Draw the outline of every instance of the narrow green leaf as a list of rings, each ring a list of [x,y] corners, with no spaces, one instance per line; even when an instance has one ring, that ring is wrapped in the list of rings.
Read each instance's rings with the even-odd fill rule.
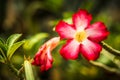
[[[0,55],[0,62],[5,63],[5,62],[4,58]]]
[[[0,43],[3,44],[5,43],[3,38],[0,38]]]
[[[25,72],[26,80],[35,80],[34,77],[32,68],[31,63],[27,60],[24,61],[24,66]]]
[[[5,44],[0,43],[0,47],[4,53],[5,55],[7,51],[7,48]]]
[[[3,50],[0,48],[1,56],[3,56],[4,60],[7,60],[7,58]]]
[[[8,50],[19,38],[23,35],[21,34],[15,34],[11,35],[7,40],[6,43],[8,47]]]
[[[25,40],[21,41],[15,43],[8,49],[7,54],[8,59],[10,60],[10,59],[14,53],[25,41]]]
[[[29,50],[38,42],[42,40],[40,39],[43,39],[49,36],[48,35],[47,33],[39,33],[37,34],[26,41],[23,47],[24,49]]]
[[[6,58],[7,59],[6,55],[7,49],[5,44],[2,38],[0,38],[0,62],[5,62]]]

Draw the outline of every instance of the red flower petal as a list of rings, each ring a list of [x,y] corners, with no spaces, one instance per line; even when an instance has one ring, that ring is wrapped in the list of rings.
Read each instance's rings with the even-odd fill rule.
[[[52,56],[50,52],[50,47],[46,48],[46,45],[43,45],[35,56],[34,60],[32,64],[37,66],[41,66],[40,69],[41,71],[45,71],[52,67],[52,63],[53,61]]]
[[[86,10],[84,10],[80,9],[77,13],[74,14],[72,18],[73,22],[74,25],[77,30],[81,31],[85,29],[90,23],[90,22],[92,19],[91,13],[90,15]]]
[[[80,46],[80,51],[84,57],[88,60],[96,60],[99,56],[100,52],[102,49],[102,47],[98,44],[89,40],[86,39]]]
[[[80,45],[77,41],[73,40],[68,40],[66,44],[61,48],[60,53],[64,58],[68,60],[69,59],[76,59],[78,57],[79,49],[79,45]]]
[[[43,45],[42,44],[42,48],[41,46],[38,52],[37,52],[34,58],[34,61],[32,63],[33,65],[40,66],[40,70],[43,71],[45,71],[52,67],[53,58],[52,57],[51,52],[58,44],[60,40],[60,38],[59,37],[55,37],[53,38],[48,41]]]
[[[93,24],[86,29],[87,34],[89,39],[96,42],[99,42],[103,40],[108,36],[109,32],[107,30],[106,25],[105,27],[104,23],[100,22],[97,22]]]
[[[42,71],[47,71],[48,69],[52,67],[52,63],[48,60],[46,61],[46,65],[41,65],[40,70],[40,71],[44,72]]]
[[[34,61],[32,63],[33,65],[40,66],[41,64],[41,62],[43,62],[43,56],[40,55],[44,55],[42,54],[46,52],[44,52],[46,48],[45,49],[45,45],[43,45],[36,54],[34,58]],[[41,60],[42,57],[42,61]],[[43,50],[44,50],[44,51],[43,52]]]
[[[75,31],[72,26],[68,24],[63,21],[61,21],[57,24],[56,28],[56,32],[57,31],[61,38],[61,39],[65,38],[69,38],[67,39],[73,38],[73,37],[75,33]]]
[[[46,71],[50,68],[52,67],[52,63],[53,61],[49,48],[44,56],[44,59],[39,61],[42,61],[41,64],[40,70],[42,71]]]

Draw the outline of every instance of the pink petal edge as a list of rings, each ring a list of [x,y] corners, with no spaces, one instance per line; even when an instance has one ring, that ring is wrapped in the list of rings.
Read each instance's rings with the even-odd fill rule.
[[[106,39],[109,34],[109,33],[105,25],[103,25],[105,24],[101,22],[97,22],[93,24],[86,29],[87,34],[89,39],[96,42],[99,42],[105,39]]]
[[[74,37],[75,31],[73,27],[72,26],[72,25],[65,23],[67,22],[61,21],[56,25],[56,27],[55,31],[59,33],[57,34],[59,34],[61,39],[67,38],[65,39],[70,39]]]
[[[72,18],[74,26],[75,26],[76,30],[82,31],[83,30],[87,27],[88,27],[88,24],[89,26],[91,19],[92,21],[92,17],[91,14],[90,14],[85,10],[81,9],[76,13],[74,14]]]

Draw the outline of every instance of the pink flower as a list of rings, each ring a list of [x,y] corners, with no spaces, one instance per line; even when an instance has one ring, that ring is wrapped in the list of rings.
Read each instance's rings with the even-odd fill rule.
[[[102,49],[101,45],[99,43],[107,37],[109,33],[107,30],[106,26],[101,22],[97,22],[91,25],[90,24],[90,20],[91,22],[92,18],[91,14],[90,14],[85,10],[80,9],[77,13],[74,14],[72,18],[73,24],[69,24],[63,21],[60,21],[56,26],[56,30],[60,36],[61,39],[68,39],[66,44],[61,48],[60,53],[65,59],[75,59],[77,58],[79,53],[80,53],[88,60],[96,60],[99,56],[100,52]]]
[[[57,46],[60,40],[60,38],[59,37],[55,37],[51,39],[41,46],[39,50],[36,54],[34,58],[34,61],[32,63],[33,65],[40,66],[40,70],[43,71],[45,71],[52,67],[52,65],[53,59],[51,55],[51,51]]]

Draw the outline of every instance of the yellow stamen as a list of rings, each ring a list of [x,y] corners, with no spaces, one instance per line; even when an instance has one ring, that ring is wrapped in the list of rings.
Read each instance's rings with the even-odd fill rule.
[[[87,35],[85,31],[80,31],[82,32],[77,32],[75,36],[75,40],[78,40],[76,41],[81,42],[86,39]]]

